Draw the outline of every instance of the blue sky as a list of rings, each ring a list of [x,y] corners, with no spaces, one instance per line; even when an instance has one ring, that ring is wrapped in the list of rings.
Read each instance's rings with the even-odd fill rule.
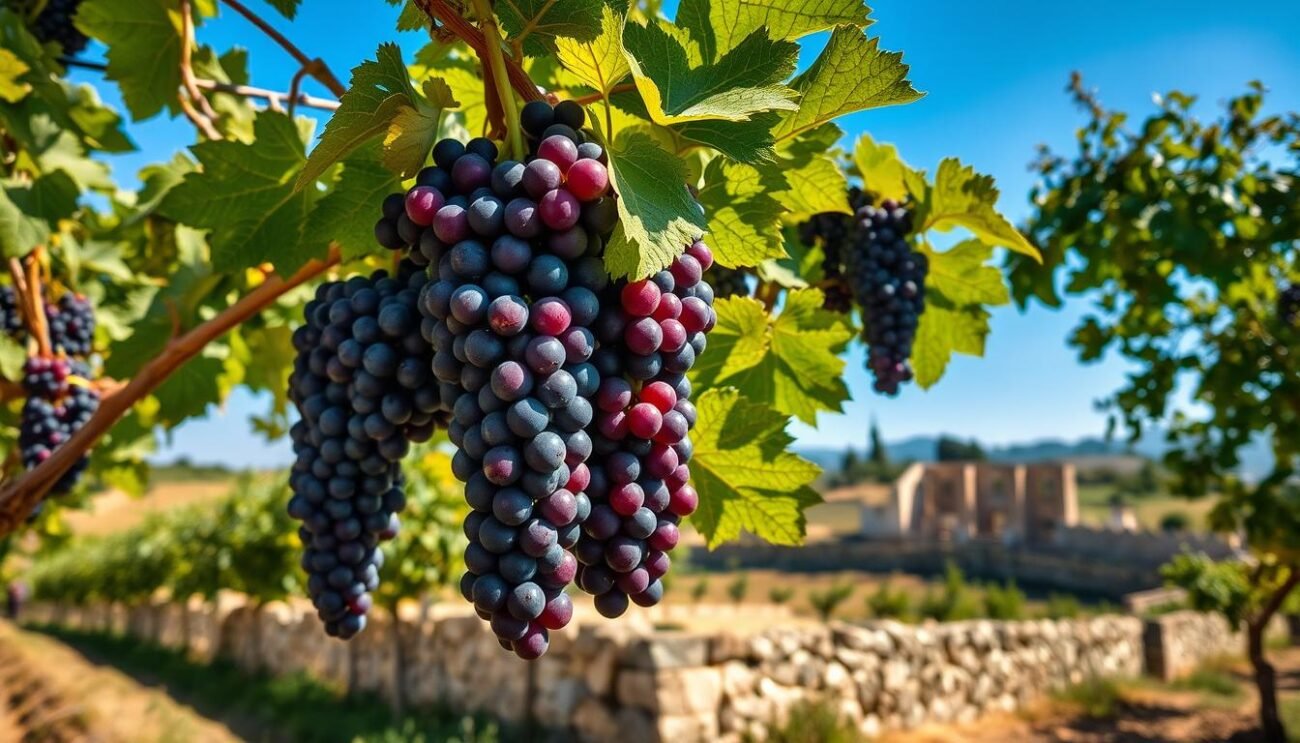
[[[1082,118],[1063,92],[1071,71],[1079,69],[1107,104],[1141,116],[1151,109],[1151,94],[1177,88],[1200,95],[1207,107],[1242,91],[1247,81],[1258,79],[1268,84],[1270,110],[1300,110],[1300,4],[1289,0],[1233,4],[1195,0],[1177,3],[1148,0],[1096,0],[1091,3],[920,1],[874,3],[872,35],[880,35],[884,49],[903,50],[915,85],[929,94],[913,105],[855,114],[840,121],[850,138],[869,130],[877,140],[895,142],[912,165],[929,169],[951,154],[998,178],[1004,211],[1017,221],[1027,213],[1027,193],[1034,180],[1026,168],[1039,142],[1067,152]],[[995,311],[985,359],[957,357],[943,380],[927,393],[911,387],[894,400],[872,396],[860,350],[849,357],[845,376],[854,397],[843,415],[822,415],[817,429],[797,423],[790,429],[801,445],[836,446],[864,441],[868,419],[877,418],[888,440],[946,431],[999,444],[1041,437],[1074,438],[1102,433],[1106,421],[1093,404],[1121,382],[1125,367],[1115,360],[1080,366],[1064,339],[1087,307],[1077,304],[1056,312],[1036,305],[1023,314],[1009,307]],[[305,0],[295,23],[280,19],[260,0],[251,2],[311,55],[322,55],[342,79],[382,41],[398,39],[409,52],[421,46],[421,34],[393,32],[394,11],[379,0]],[[240,393],[224,409],[179,428],[160,458],[186,455],[198,461],[257,466],[284,463],[289,457],[287,443],[265,444],[247,430],[246,417],[259,403]],[[199,29],[199,39],[222,50],[236,45],[249,48],[254,85],[286,89],[294,70],[291,60],[239,17],[228,11]],[[142,164],[166,158],[193,140],[192,131],[183,119],[133,124],[132,135],[149,150],[113,159],[115,172],[126,183]],[[815,38],[805,51],[805,65],[821,46]],[[118,100],[111,86],[99,85],[107,101]],[[94,75],[78,73],[81,80],[99,82]]]

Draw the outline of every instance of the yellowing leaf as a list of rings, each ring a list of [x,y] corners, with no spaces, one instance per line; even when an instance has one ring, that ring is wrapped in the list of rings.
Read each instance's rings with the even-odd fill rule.
[[[28,83],[18,81],[31,68],[8,49],[0,48],[0,98],[11,103],[16,103],[28,94],[33,87]]]
[[[915,170],[901,159],[895,146],[891,144],[878,144],[867,134],[863,134],[856,143],[853,154],[854,163],[857,167],[868,190],[879,195],[883,199],[905,200],[910,196],[919,199],[924,198],[926,185],[923,173]]]
[[[556,40],[557,60],[582,83],[607,96],[613,86],[629,74],[630,69],[624,52],[622,33],[624,21],[610,6],[603,6],[601,18],[601,33],[594,39],[586,42],[570,38],[560,38]]]
[[[761,173],[753,167],[727,163],[721,158],[714,158],[705,169],[704,186],[699,193],[699,201],[704,207],[709,226],[709,244],[717,261],[726,267],[755,266],[767,259],[784,257],[785,251],[781,227],[782,204],[766,192],[768,188]]]
[[[733,48],[752,32],[763,27],[773,39],[791,40],[844,23],[864,27],[870,23],[867,17],[869,10],[861,0],[766,0],[760,3],[749,0],[681,0],[675,22],[688,30],[691,36],[700,46],[705,60],[712,60]]]
[[[819,213],[833,212],[849,214],[850,210],[846,194],[848,185],[845,175],[830,156],[821,155],[810,158],[802,167],[781,170],[789,186],[783,191],[772,195],[788,210],[787,219],[802,220]]]
[[[868,39],[858,27],[841,25],[835,29],[827,45],[813,65],[790,84],[802,95],[799,109],[787,115],[776,130],[777,140],[790,138],[847,113],[915,101],[924,95],[914,89],[907,77],[909,69],[902,61],[902,53],[880,51],[878,38]]]
[[[948,231],[956,227],[964,227],[982,241],[993,246],[1001,246],[1041,262],[1041,257],[1037,249],[996,209],[999,193],[992,177],[976,173],[972,166],[963,166],[957,158],[947,158],[939,165],[922,228]]]
[[[972,305],[1001,305],[1009,303],[1010,297],[1000,271],[987,263],[992,257],[991,247],[977,240],[967,240],[943,252],[936,252],[927,248],[922,248],[928,259],[929,266],[926,282],[927,292],[936,292],[955,306]]]
[[[806,530],[805,510],[822,499],[809,485],[821,473],[817,466],[785,450],[793,440],[786,432],[787,418],[763,405],[747,400],[735,389],[711,389],[698,398],[699,423],[692,435],[696,443],[692,466],[692,482],[699,494],[700,504],[691,521],[712,548],[749,532],[773,544],[792,545],[802,543]]]
[[[443,109],[459,106],[447,82],[436,77],[423,83],[424,101],[415,108],[406,107],[399,110],[390,123],[383,142],[383,163],[390,170],[404,178],[413,177],[426,163],[430,152],[438,137]]]

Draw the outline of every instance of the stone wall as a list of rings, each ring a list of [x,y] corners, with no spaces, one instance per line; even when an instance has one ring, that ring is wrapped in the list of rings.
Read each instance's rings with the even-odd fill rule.
[[[485,713],[505,721],[553,729],[559,738],[589,741],[739,741],[747,736],[760,737],[801,702],[828,701],[866,735],[928,723],[963,722],[993,710],[1011,711],[1049,690],[1098,676],[1133,677],[1146,671],[1165,678],[1182,673],[1207,656],[1240,652],[1240,641],[1218,620],[1184,611],[1147,621],[1125,616],[1013,622],[978,621],[912,626],[891,622],[822,625],[796,621],[773,606],[771,630],[745,635],[655,631],[645,617],[613,622],[595,619],[554,634],[551,650],[543,660],[528,665],[502,652],[483,623],[461,607],[440,606],[422,619],[410,615],[397,623],[381,615],[350,645],[327,639],[307,606],[274,603],[256,608],[228,595],[216,604],[155,604],[135,607],[31,605],[26,622],[133,636],[142,641],[185,650],[199,661],[222,655],[247,670],[281,674],[305,672],[335,687],[456,711]],[[769,612],[765,607],[673,607],[685,625],[688,612]]]
[[[1185,677],[1207,661],[1227,655],[1238,656],[1245,654],[1245,637],[1242,632],[1234,631],[1222,616],[1187,611],[1178,611],[1145,620],[1143,638],[1145,671],[1148,675],[1167,681]],[[1285,638],[1290,635],[1288,618],[1277,616],[1265,631],[1268,638]]]

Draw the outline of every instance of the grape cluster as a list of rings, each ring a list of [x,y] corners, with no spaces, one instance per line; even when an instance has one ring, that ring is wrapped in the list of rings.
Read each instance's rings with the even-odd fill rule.
[[[70,56],[80,53],[88,43],[88,38],[73,25],[73,18],[83,0],[49,0],[36,18],[32,28],[33,35],[41,42],[58,42],[62,47],[63,53]],[[0,0],[0,8],[10,7],[20,14],[26,14],[32,4],[32,0]]]
[[[847,275],[864,320],[864,338],[868,345],[867,366],[875,375],[874,389],[883,394],[896,395],[901,384],[913,378],[910,357],[920,317],[925,308],[925,281],[929,264],[924,255],[914,251],[906,239],[913,228],[908,210],[893,200],[883,200],[879,206],[865,205],[855,212],[856,223],[850,251],[846,258]]]
[[[60,358],[31,357],[24,364],[22,384],[26,397],[21,413],[19,431],[19,448],[24,467],[30,469],[44,462],[93,416],[99,405],[99,394],[87,384],[92,372],[84,362]],[[81,457],[56,483],[49,492],[57,495],[70,491],[88,466],[89,455]]]
[[[1287,326],[1300,326],[1300,284],[1287,284],[1279,293],[1277,314]]]
[[[442,418],[443,407],[432,379],[430,348],[421,335],[417,301],[428,280],[424,273],[407,264],[395,277],[383,272],[322,284],[305,309],[306,323],[294,332],[293,341],[297,355],[290,379],[290,396],[302,417],[290,430],[296,458],[289,480],[293,494],[288,507],[290,515],[303,522],[298,534],[304,548],[302,566],[308,574],[308,592],[329,635],[349,639],[364,628],[383,562],[379,541],[395,537],[399,528],[398,514],[406,504],[400,465],[412,441],[427,441]]]
[[[95,323],[93,308],[84,296],[66,291],[55,304],[46,303],[46,314],[51,342],[56,351],[61,351],[71,356],[88,356],[93,350]]]
[[[844,267],[854,227],[854,217],[838,212],[829,212],[814,215],[798,227],[799,239],[804,246],[812,247],[820,243],[823,250],[823,273],[825,278],[824,309],[846,314],[852,310],[854,297],[853,290],[845,278]],[[869,203],[869,197],[860,189],[852,186],[848,195],[849,206],[855,212]]]
[[[384,221],[393,222],[403,243],[416,247],[438,277],[421,296],[425,335],[434,348],[432,367],[453,413],[447,431],[457,449],[451,464],[472,509],[464,523],[468,544],[461,591],[493,629],[502,646],[529,660],[541,656],[549,646],[549,631],[565,627],[572,615],[572,602],[563,589],[573,580],[578,566],[571,552],[590,509],[587,460],[593,451],[588,429],[600,377],[591,360],[597,342],[591,329],[600,309],[599,294],[609,283],[599,256],[617,218],[601,147],[577,134],[583,122],[581,107],[531,102],[521,115],[524,129],[532,135],[534,155],[525,162],[497,161],[497,149],[487,139],[440,141],[433,149],[434,165],[418,174],[415,186],[404,195],[389,196],[377,235],[387,231]],[[403,213],[387,211],[401,199]]]
[[[723,298],[738,296],[748,296],[750,292],[744,271],[736,269],[729,269],[720,265],[715,265],[706,272],[704,278],[712,288],[716,297]]]
[[[0,289],[0,331],[16,339],[23,338],[25,326],[19,305],[17,293],[12,285],[2,285]]]
[[[603,466],[591,468],[588,489],[593,505],[575,550],[579,564],[578,586],[595,597],[595,606],[602,615],[612,618],[623,614],[631,602],[647,607],[663,599],[663,578],[670,566],[669,552],[678,544],[680,519],[695,512],[699,497],[689,482],[693,447],[689,434],[696,421],[696,410],[689,400],[692,386],[686,375],[706,345],[705,334],[716,325],[713,288],[701,277],[714,263],[708,246],[697,240],[668,269],[635,283],[620,282],[609,289],[598,324],[600,350],[596,362],[603,378],[595,399],[599,410],[592,441]]]

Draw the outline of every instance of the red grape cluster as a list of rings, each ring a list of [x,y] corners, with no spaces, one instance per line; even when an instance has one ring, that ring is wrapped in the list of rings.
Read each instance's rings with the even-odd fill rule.
[[[400,463],[413,441],[427,441],[442,418],[442,404],[430,372],[431,351],[419,331],[420,317],[416,304],[428,277],[408,264],[395,278],[382,272],[322,284],[305,309],[306,323],[295,331],[293,341],[297,354],[290,380],[290,396],[302,418],[290,429],[296,457],[290,476],[289,515],[303,522],[298,534],[304,549],[301,566],[309,575],[307,590],[329,635],[348,639],[364,629],[384,558],[378,543],[396,536],[405,499]]]
[[[705,243],[697,241],[666,270],[639,281],[612,286],[598,322],[600,348],[597,364],[603,378],[595,400],[599,410],[592,443],[604,466],[591,469],[588,490],[593,506],[575,551],[579,563],[578,586],[595,597],[596,610],[610,618],[622,615],[631,602],[647,607],[663,599],[663,578],[670,566],[669,552],[678,544],[680,520],[698,507],[698,495],[689,482],[693,447],[689,434],[696,421],[697,411],[689,400],[692,389],[686,374],[706,347],[706,335],[716,324],[713,289],[701,277],[713,264],[713,256]]]

